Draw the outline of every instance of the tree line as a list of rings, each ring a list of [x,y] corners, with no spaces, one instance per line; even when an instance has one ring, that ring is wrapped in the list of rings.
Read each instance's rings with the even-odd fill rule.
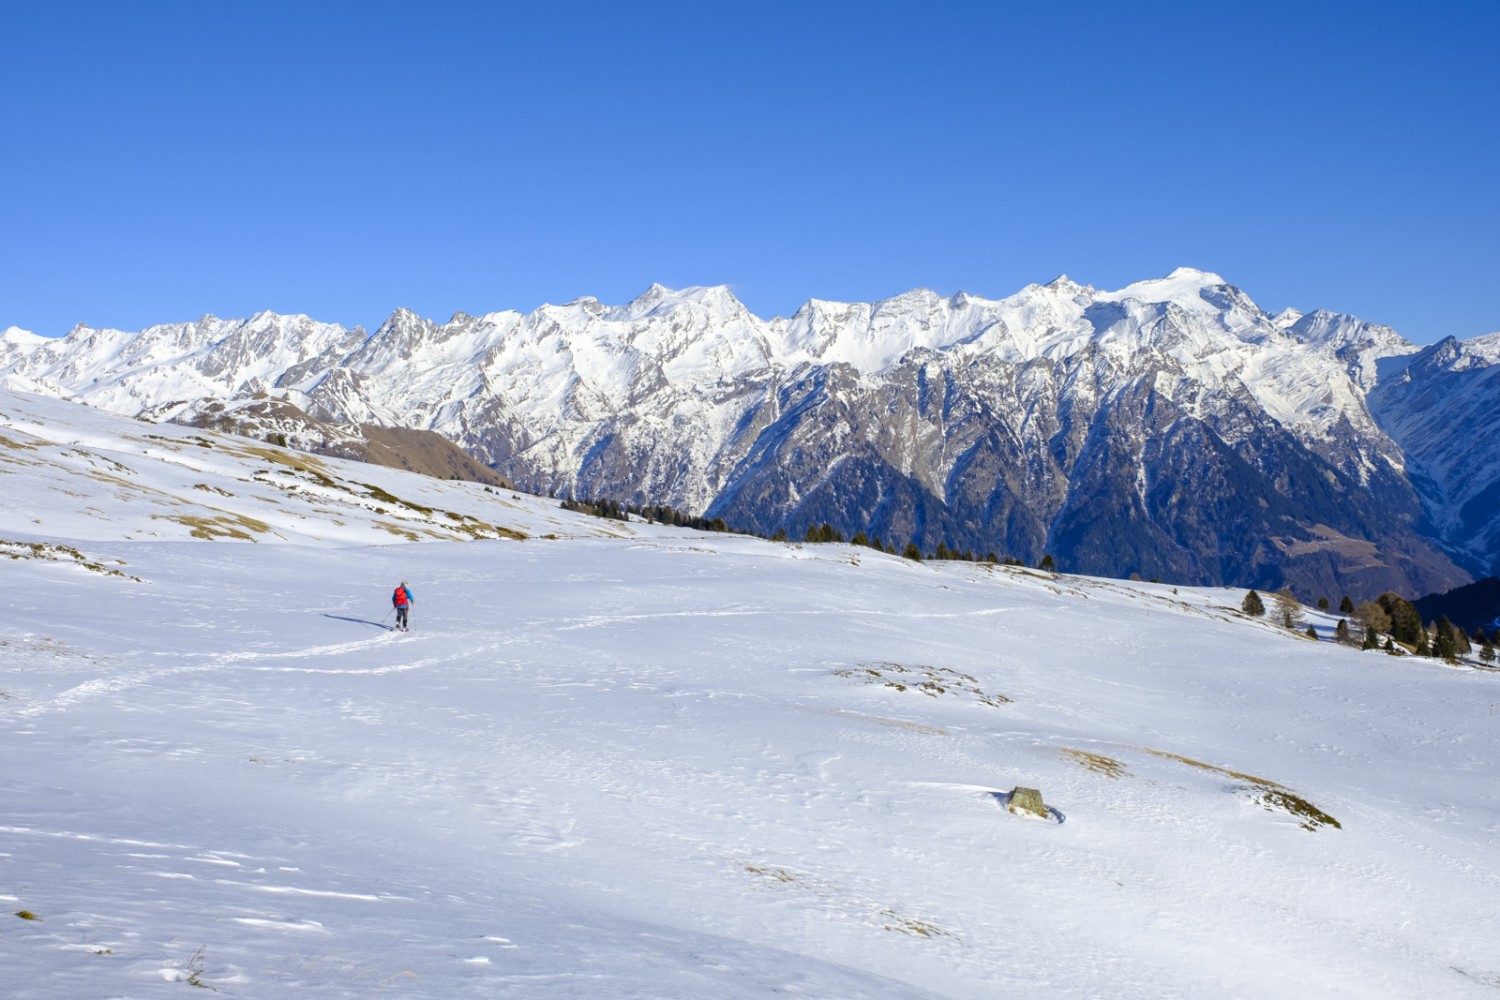
[[[1438,621],[1424,624],[1414,604],[1394,592],[1385,592],[1376,599],[1355,604],[1347,594],[1341,598],[1334,640],[1342,644],[1396,653],[1403,649],[1416,655],[1451,660],[1470,655],[1478,644],[1478,657],[1487,665],[1496,662],[1500,631],[1475,629],[1471,636],[1443,615]],[[628,505],[609,498],[577,500],[570,496],[561,502],[561,508],[625,522],[634,516],[644,521],[713,532],[730,532],[784,542],[791,539],[783,526],[769,536],[732,527],[723,519],[689,514],[664,504]],[[1240,610],[1253,618],[1268,614],[1284,628],[1299,631],[1305,622],[1304,607],[1288,586],[1272,593],[1270,609],[1258,591],[1248,590]],[[1008,566],[1026,566],[1021,560],[991,551],[981,555],[940,542],[934,551],[924,552],[914,539],[898,553],[909,560],[963,561]],[[892,543],[859,530],[850,540],[829,523],[809,524],[801,540],[810,544],[851,544],[894,555],[899,552]],[[1048,553],[1037,563],[1040,570],[1055,571],[1055,559]],[[1327,612],[1331,606],[1327,597],[1318,598],[1317,608]],[[1319,639],[1315,627],[1307,623],[1304,634]]]
[[[644,505],[623,504],[611,498],[579,500],[569,496],[561,501],[561,508],[609,519],[627,521],[633,516],[649,523],[657,523],[699,530],[743,534],[780,542],[790,541],[791,537],[783,526],[769,535],[730,526],[722,517],[707,518],[683,512],[664,504]],[[1009,556],[1003,558],[993,551],[980,555],[968,550],[952,549],[943,541],[932,552],[925,552],[913,539],[898,553],[911,560],[963,561],[1012,566],[1026,566],[1022,560]],[[899,552],[894,545],[862,530],[849,539],[827,522],[809,525],[801,540],[806,543],[832,543],[862,546],[893,555]],[[1052,554],[1045,554],[1038,564],[1039,569],[1053,571],[1057,567]]]
[[[561,508],[614,520],[627,521],[633,516],[649,523],[658,523],[704,531],[721,532],[750,533],[731,528],[721,517],[709,518],[688,514],[666,505],[623,505],[613,499],[577,500],[570,497],[561,502]]]
[[[1346,595],[1338,606],[1342,615],[1335,628],[1335,641],[1367,650],[1378,649],[1394,654],[1404,650],[1417,655],[1453,661],[1473,653],[1476,643],[1480,646],[1478,657],[1488,666],[1496,661],[1496,645],[1500,643],[1500,632],[1474,628],[1472,635],[1455,625],[1444,614],[1438,621],[1425,623],[1412,603],[1394,592],[1385,592],[1373,601],[1364,601],[1357,605]],[[1271,595],[1273,606],[1269,611],[1275,621],[1287,629],[1297,630],[1304,620],[1302,605],[1289,588],[1285,587]],[[1259,593],[1252,588],[1241,602],[1241,612],[1253,617],[1262,617],[1268,613],[1267,605]],[[1305,632],[1312,638],[1318,638],[1316,630],[1310,623]],[[1325,597],[1318,601],[1320,609],[1327,610],[1329,603]]]

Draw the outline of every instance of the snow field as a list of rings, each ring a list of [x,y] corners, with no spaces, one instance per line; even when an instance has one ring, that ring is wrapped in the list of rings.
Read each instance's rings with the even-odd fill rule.
[[[0,888],[42,918],[0,931],[0,953],[24,996],[146,994],[194,975],[229,996],[310,995],[529,996],[989,996],[1015,987],[1066,996],[1302,996],[1311,988],[1360,995],[1464,995],[1490,973],[1497,874],[1487,847],[1495,822],[1495,741],[1479,703],[1495,696],[1494,676],[1316,645],[1214,610],[1239,595],[905,562],[852,549],[644,532],[652,538],[315,548],[228,544],[97,543],[94,555],[123,559],[144,584],[43,564],[6,569],[20,606],[2,641],[7,820],[0,832]],[[1342,824],[1304,830],[1297,816],[1255,804],[1256,785],[1149,749],[1285,785]],[[1062,825],[1007,815],[994,793],[1035,786],[1067,819]],[[389,585],[405,577],[418,595],[410,635],[380,627]]]
[[[240,997],[989,997],[1023,991],[1061,997],[1472,997],[1497,984],[1498,674],[1318,644],[1235,613],[1242,592],[1107,581],[956,563],[916,564],[845,545],[805,546],[606,522],[558,511],[555,502],[329,460],[277,487],[284,465],[242,442],[12,395],[0,401],[0,498],[12,515],[0,561],[10,612],[0,626],[0,961],[7,998],[180,996],[189,984]],[[267,521],[248,541],[194,539],[190,527],[214,516]],[[1062,822],[1009,815],[1002,799],[1015,786],[1039,788]],[[405,578],[418,597],[408,635],[387,631],[388,595]],[[462,520],[527,537],[446,542]]]

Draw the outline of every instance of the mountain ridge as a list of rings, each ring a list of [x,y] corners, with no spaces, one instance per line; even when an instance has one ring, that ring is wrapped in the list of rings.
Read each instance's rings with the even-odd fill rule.
[[[152,327],[135,335],[81,328],[59,342],[0,341],[0,372],[11,386],[78,398],[117,412],[152,412],[189,420],[208,401],[272,392],[320,420],[436,430],[525,489],[669,504],[757,528],[796,531],[823,521],[933,550],[938,543],[1035,559],[1051,551],[1065,568],[1210,583],[1431,592],[1466,582],[1500,558],[1500,485],[1499,454],[1474,490],[1453,487],[1454,463],[1429,457],[1407,468],[1445,404],[1425,396],[1428,421],[1410,418],[1417,395],[1378,391],[1429,355],[1388,328],[1325,310],[1268,315],[1243,291],[1210,272],[1183,269],[1105,292],[1060,277],[998,300],[919,289],[870,304],[809,300],[790,317],[757,318],[723,285],[671,290],[657,283],[621,307],[592,299],[434,322],[400,308],[371,334],[297,316]],[[1451,344],[1476,376],[1493,367],[1484,338],[1471,348]],[[1467,422],[1499,389],[1475,377]],[[1455,374],[1451,363],[1419,369],[1419,380]],[[1478,524],[1479,541],[1459,535]]]

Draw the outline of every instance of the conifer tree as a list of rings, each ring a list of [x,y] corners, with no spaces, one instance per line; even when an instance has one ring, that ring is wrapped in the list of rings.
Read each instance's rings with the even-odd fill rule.
[[[1055,561],[1051,553],[1046,553],[1038,565],[1039,569],[1050,572],[1055,570]]]
[[[914,561],[922,561],[922,553],[915,541],[910,541],[906,546],[902,554],[904,558],[910,559]]]
[[[1335,636],[1337,641],[1343,644],[1352,644],[1352,639],[1347,620],[1341,617],[1337,623]]]
[[[1443,615],[1435,627],[1432,653],[1435,657],[1450,661],[1456,659],[1457,652],[1453,626],[1447,617]]]
[[[1378,636],[1375,630],[1369,626],[1364,629],[1364,641],[1362,647],[1363,650],[1377,649],[1379,647]]]
[[[1354,606],[1350,597],[1346,593],[1340,602],[1339,609],[1342,614],[1348,615],[1352,614],[1354,610]]]
[[[1496,652],[1494,646],[1487,638],[1481,647],[1479,654],[1481,660],[1487,665],[1493,663],[1496,658]]]
[[[868,546],[869,541],[864,531],[860,530],[855,534],[851,540],[851,544],[861,546]]]
[[[1241,605],[1242,612],[1253,617],[1261,617],[1265,612],[1265,607],[1263,601],[1258,593],[1253,589],[1248,592]]]
[[[1378,602],[1390,617],[1392,622],[1390,631],[1396,641],[1415,646],[1425,644],[1418,636],[1423,630],[1420,616],[1413,605],[1407,600],[1392,592],[1386,592],[1379,597]]]
[[[1330,602],[1326,596],[1320,596],[1317,601],[1317,606],[1319,610],[1326,611],[1330,608]]]
[[[1309,624],[1306,629],[1305,633],[1310,639],[1317,640],[1318,636],[1316,629],[1312,624]]]

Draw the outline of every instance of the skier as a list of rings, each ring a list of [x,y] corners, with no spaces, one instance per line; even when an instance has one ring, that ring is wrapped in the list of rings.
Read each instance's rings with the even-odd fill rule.
[[[414,597],[407,583],[403,580],[393,593],[392,598],[392,603],[396,613],[396,620],[395,629],[402,631],[408,631],[408,614],[410,605],[414,604]]]

